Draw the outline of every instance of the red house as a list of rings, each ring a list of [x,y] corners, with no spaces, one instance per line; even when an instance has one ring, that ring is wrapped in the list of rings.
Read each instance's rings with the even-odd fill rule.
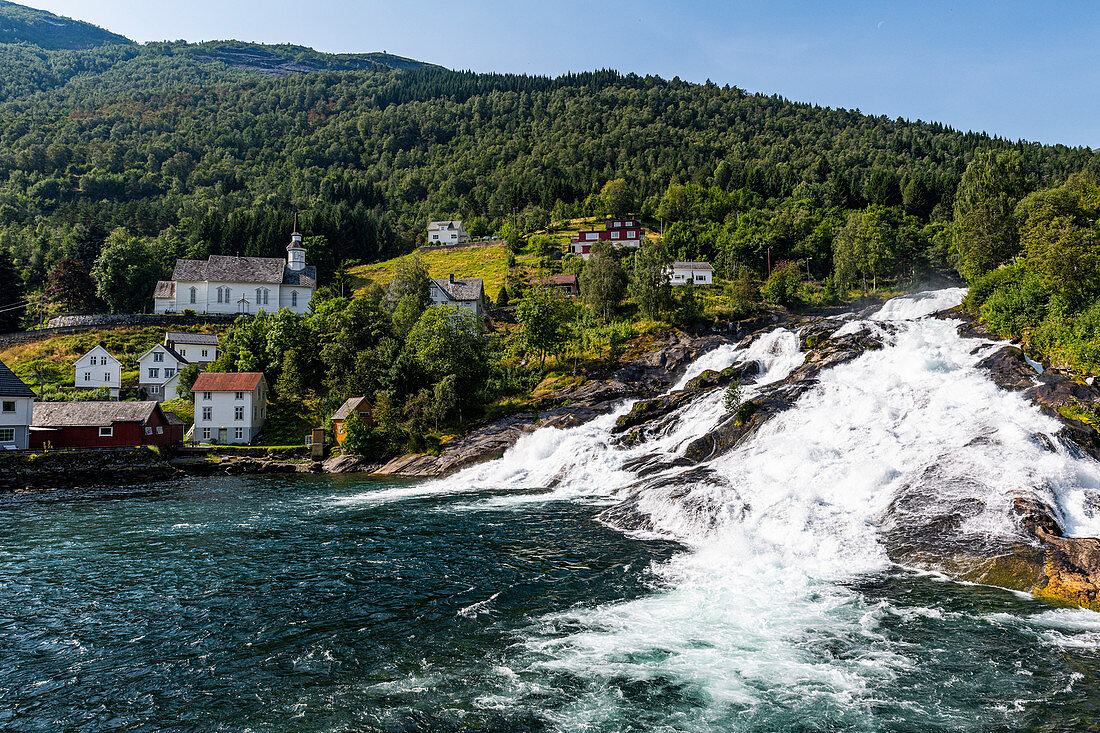
[[[631,219],[614,219],[606,221],[604,229],[596,230],[580,231],[576,237],[572,238],[569,247],[569,252],[587,259],[593,243],[597,241],[608,241],[617,246],[639,247],[644,237],[644,231],[641,226],[640,221]]]
[[[30,449],[42,449],[47,443],[54,448],[102,448],[131,447],[147,445],[165,446],[183,442],[184,426],[180,418],[170,419],[156,401],[132,402],[89,401],[85,402],[52,402],[36,403],[33,408],[33,417],[30,429]]]

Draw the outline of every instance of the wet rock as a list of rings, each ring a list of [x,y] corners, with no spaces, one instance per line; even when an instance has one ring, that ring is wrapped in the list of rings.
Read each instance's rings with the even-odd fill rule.
[[[721,475],[709,468],[701,467],[682,473],[660,476],[640,481],[625,488],[618,493],[620,501],[600,514],[600,520],[623,531],[640,531],[667,534],[672,528],[665,523],[687,524],[713,531],[728,523],[742,521],[749,509],[740,499],[737,493]],[[669,511],[662,516],[654,511],[658,506]]]
[[[977,363],[977,367],[988,372],[995,383],[1004,390],[1019,391],[1028,389],[1035,385],[1037,374],[1027,361],[1022,350],[1018,347],[1005,345]]]
[[[330,457],[320,464],[322,469],[325,473],[338,474],[368,472],[377,470],[380,466],[360,456],[345,454]]]

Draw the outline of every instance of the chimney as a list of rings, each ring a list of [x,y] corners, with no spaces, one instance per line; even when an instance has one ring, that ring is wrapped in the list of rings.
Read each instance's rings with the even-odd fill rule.
[[[454,274],[452,273],[450,274],[449,275],[449,282],[453,284],[455,280]]]

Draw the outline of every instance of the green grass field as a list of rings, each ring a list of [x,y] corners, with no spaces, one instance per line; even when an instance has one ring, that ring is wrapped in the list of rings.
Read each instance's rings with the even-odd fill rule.
[[[57,335],[0,348],[0,360],[10,368],[29,386],[35,389],[42,384],[63,387],[73,385],[75,361],[100,342],[107,350],[122,362],[123,386],[131,386],[137,382],[137,357],[156,344],[163,342],[166,329],[159,327],[124,327],[89,331],[75,334]],[[180,330],[199,330],[224,334],[226,325],[210,325],[204,328]]]
[[[457,278],[481,278],[484,282],[484,289],[487,294],[495,294],[504,283],[507,272],[507,249],[502,243],[477,246],[465,246],[427,251],[420,251],[383,262],[358,267],[352,271],[356,279],[355,288],[360,291],[371,280],[383,287],[387,286],[392,278],[394,267],[398,261],[418,257],[426,264],[431,278],[446,278],[452,273]]]

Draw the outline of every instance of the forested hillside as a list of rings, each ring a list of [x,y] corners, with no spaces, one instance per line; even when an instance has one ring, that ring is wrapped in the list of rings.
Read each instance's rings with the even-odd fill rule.
[[[0,43],[27,43],[50,49],[85,49],[112,44],[131,44],[131,40],[88,23],[58,16],[51,13],[0,0]]]
[[[819,278],[837,271],[844,281],[952,267],[954,250],[946,233],[962,173],[978,151],[1011,151],[1018,157],[1028,191],[1098,166],[1092,150],[1004,141],[935,124],[875,117],[716,86],[603,71],[552,78],[455,72],[429,67],[389,70],[386,57],[335,57],[292,47],[167,43],[59,51],[0,43],[0,256],[10,252],[27,293],[42,291],[57,262],[68,256],[90,271],[111,232],[149,262],[126,305],[139,307],[147,299],[141,283],[165,274],[177,256],[204,257],[210,253],[281,254],[295,209],[300,211],[310,253],[324,283],[345,260],[368,263],[413,249],[430,218],[461,217],[474,237],[510,228],[513,214],[519,233],[543,228],[550,220],[628,210],[662,226],[673,258],[712,260],[720,275],[733,276],[744,266],[764,275],[768,261],[800,260]],[[880,229],[890,235],[886,255],[869,259],[859,240]],[[612,180],[614,196],[597,194]]]

